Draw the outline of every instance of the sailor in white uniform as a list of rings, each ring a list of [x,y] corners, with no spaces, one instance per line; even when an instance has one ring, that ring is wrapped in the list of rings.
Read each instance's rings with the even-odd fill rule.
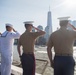
[[[13,25],[9,24],[6,24],[6,31],[5,32],[1,34],[0,41],[0,48],[1,52],[0,50],[1,54],[1,75],[11,75],[11,66],[13,58],[12,60],[13,57],[12,55],[13,53],[13,47],[12,49],[13,45],[14,39],[18,39],[20,36],[20,34],[16,31],[13,29]],[[12,33],[12,31],[13,31],[13,32]]]

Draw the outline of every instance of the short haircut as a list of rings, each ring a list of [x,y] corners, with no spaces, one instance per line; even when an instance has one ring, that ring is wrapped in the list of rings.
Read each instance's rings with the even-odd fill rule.
[[[70,20],[61,20],[60,22],[60,26],[67,26],[67,25],[69,21]]]
[[[29,26],[34,26],[31,24],[25,24],[25,26],[26,30]]]
[[[6,28],[9,28],[11,26],[6,26]]]

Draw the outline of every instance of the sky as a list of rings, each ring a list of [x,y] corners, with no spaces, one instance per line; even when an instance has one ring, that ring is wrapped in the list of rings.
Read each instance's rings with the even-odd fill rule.
[[[70,20],[76,20],[76,0],[0,0],[0,32],[4,32],[5,30],[5,25],[6,23],[10,23],[13,24],[14,28],[15,29],[21,33],[22,34],[25,30],[23,22],[28,21],[34,21],[34,26],[37,27],[38,25],[42,25],[44,29],[45,29],[45,28],[47,25],[47,14],[49,10],[49,6],[50,8],[50,9],[52,17],[52,27],[54,32],[57,28],[58,26],[59,28],[59,20],[56,18],[70,16]]]

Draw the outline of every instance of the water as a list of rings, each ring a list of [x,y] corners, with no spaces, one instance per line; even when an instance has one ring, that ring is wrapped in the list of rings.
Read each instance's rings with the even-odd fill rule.
[[[17,46],[15,44],[13,47],[13,60],[19,62],[20,62],[20,60],[17,50]]]
[[[46,64],[45,63],[44,61],[36,61],[36,73],[38,73],[42,74],[43,72],[43,75],[53,75],[53,70],[50,66],[50,64],[49,62],[46,68],[47,69],[44,69]],[[45,47],[35,46],[35,54],[36,60],[39,59],[44,60],[48,60],[47,52],[46,48],[48,47]],[[13,50],[13,60],[15,61],[14,65],[18,65],[19,62],[20,64],[19,54],[18,56],[17,47],[16,45],[12,46],[14,47]],[[74,48],[74,52],[73,56],[76,62],[76,47],[72,47]],[[76,75],[76,66],[75,68],[75,72],[74,70],[75,74],[73,75]]]
[[[39,59],[42,61],[37,60],[39,61],[36,61],[36,73],[38,73],[42,74],[43,72],[43,75],[53,75],[53,70],[50,66],[50,64],[49,62],[45,70],[44,69],[46,64],[44,63],[47,63],[42,60],[49,60],[47,55],[47,51],[46,48],[48,47],[44,47],[36,46],[35,49],[35,54],[36,60]],[[16,63],[17,66],[19,61],[20,63],[19,59],[20,61],[19,56],[17,50],[17,46],[15,44],[14,49],[14,54],[13,52],[14,61],[18,61]],[[76,47],[73,47],[74,51],[73,56],[75,60],[76,63]],[[75,68],[74,75],[76,75],[76,65]]]
[[[76,47],[73,47],[74,53],[73,51],[73,56],[75,60],[76,63]]]
[[[46,60],[48,58],[46,54],[47,52],[46,51],[46,47],[35,46],[35,57],[38,59],[44,59],[44,56]],[[17,50],[17,45],[14,45],[13,48],[13,60],[19,62],[20,62],[20,60]],[[21,50],[21,52],[22,52],[22,51]]]
[[[35,49],[35,55],[37,59],[44,59],[48,59],[46,47],[36,46]],[[17,50],[17,46],[15,44],[14,46],[13,50],[14,48],[13,53],[13,60],[16,61],[20,62],[19,56]],[[74,51],[73,56],[76,62],[76,47],[75,46],[73,47]],[[46,58],[44,58],[44,57],[45,57]]]

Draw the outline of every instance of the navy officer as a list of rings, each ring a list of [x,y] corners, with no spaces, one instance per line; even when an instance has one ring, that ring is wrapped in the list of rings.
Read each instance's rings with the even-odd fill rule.
[[[0,41],[0,47],[1,51],[0,49],[1,53],[1,75],[10,75],[11,73],[11,66],[13,58],[13,54],[12,56],[13,52],[13,48],[12,50],[13,44],[14,39],[18,39],[20,37],[20,33],[18,32],[14,29],[12,24],[8,23],[6,25],[6,31],[1,34]]]

